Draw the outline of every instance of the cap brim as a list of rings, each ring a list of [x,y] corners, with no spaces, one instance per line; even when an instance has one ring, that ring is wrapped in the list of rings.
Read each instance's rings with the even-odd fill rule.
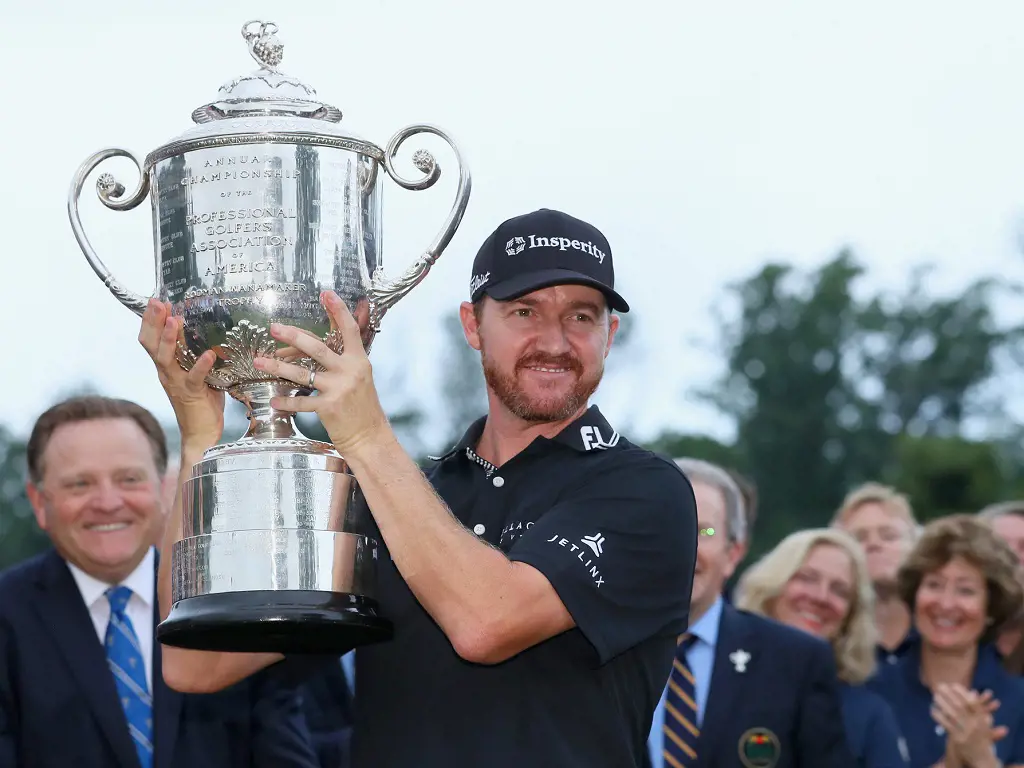
[[[552,286],[569,284],[590,286],[600,291],[605,295],[609,307],[613,310],[623,313],[629,312],[629,305],[619,294],[598,280],[578,272],[561,269],[548,269],[516,276],[484,288],[483,292],[495,299],[501,301],[513,300],[533,291]]]

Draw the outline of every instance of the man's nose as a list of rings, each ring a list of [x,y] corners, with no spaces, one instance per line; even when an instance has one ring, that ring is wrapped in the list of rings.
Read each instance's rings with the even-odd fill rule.
[[[564,354],[570,351],[570,346],[567,339],[564,328],[560,322],[550,321],[542,324],[538,334],[537,343],[538,349],[548,354],[556,355]]]
[[[93,499],[93,505],[105,511],[113,511],[119,509],[123,503],[121,492],[113,483],[104,482],[97,487]]]

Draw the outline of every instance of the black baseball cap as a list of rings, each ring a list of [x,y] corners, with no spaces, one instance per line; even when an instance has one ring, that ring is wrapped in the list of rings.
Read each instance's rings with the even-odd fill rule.
[[[535,290],[555,285],[574,284],[591,286],[603,292],[610,308],[623,313],[628,312],[629,305],[614,289],[614,273],[611,249],[606,238],[596,227],[557,210],[541,209],[505,221],[486,239],[475,257],[470,285],[471,301],[476,302],[485,294],[499,301],[512,300]]]

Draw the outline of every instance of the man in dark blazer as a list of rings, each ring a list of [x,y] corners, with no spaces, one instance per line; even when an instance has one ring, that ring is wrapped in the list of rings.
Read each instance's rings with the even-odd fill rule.
[[[745,552],[747,526],[740,489],[724,469],[698,460],[681,459],[676,462],[691,481],[697,503],[699,537],[689,626],[678,647],[673,672],[655,712],[648,741],[648,765],[654,768],[710,768],[742,766],[749,768],[853,768],[855,761],[846,741],[841,712],[837,673],[830,647],[819,639],[771,620],[735,609],[722,596],[724,586]]]
[[[328,657],[313,673],[305,675],[307,679],[301,689],[305,703],[304,712],[321,768],[348,768],[351,764],[351,745],[354,713],[351,683],[348,677],[350,670],[343,666],[342,659]]]
[[[29,495],[39,522],[51,538],[55,548],[5,571],[0,577],[0,767],[35,768],[318,768],[293,671],[281,665],[214,695],[184,695],[171,690],[162,679],[160,644],[155,640],[157,554],[152,545],[163,525],[160,482],[166,468],[167,452],[162,430],[151,414],[133,403],[97,397],[74,398],[51,408],[36,423],[28,444]],[[123,639],[131,651],[117,658],[107,646],[120,647]],[[138,699],[126,693],[125,677]]]

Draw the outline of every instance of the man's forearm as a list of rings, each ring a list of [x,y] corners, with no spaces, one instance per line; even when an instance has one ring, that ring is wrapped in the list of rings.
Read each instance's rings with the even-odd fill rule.
[[[518,592],[514,587],[518,564],[512,562],[501,552],[473,535],[456,519],[389,430],[384,435],[345,454],[397,569],[418,600],[439,625],[460,655],[472,657],[490,627],[498,627],[509,617],[515,615]]]
[[[236,654],[186,649],[162,645],[162,667],[164,680],[171,688],[183,692],[204,693],[218,691],[245,678],[259,670],[284,658],[278,654]],[[164,532],[159,566],[157,591],[161,620],[166,619],[172,606],[172,554],[175,544],[183,538],[183,484],[189,477],[193,466],[200,461],[210,445],[195,445],[183,444],[181,452],[181,463],[173,505]]]
[[[158,572],[158,592],[159,612],[161,620],[166,619],[171,607],[171,582],[172,556],[174,545],[183,537],[183,522],[182,518],[183,500],[182,491],[183,483],[188,479],[192,467],[201,460],[204,452],[209,446],[198,446],[182,445],[180,463],[173,504],[166,522],[160,547],[161,554]]]

